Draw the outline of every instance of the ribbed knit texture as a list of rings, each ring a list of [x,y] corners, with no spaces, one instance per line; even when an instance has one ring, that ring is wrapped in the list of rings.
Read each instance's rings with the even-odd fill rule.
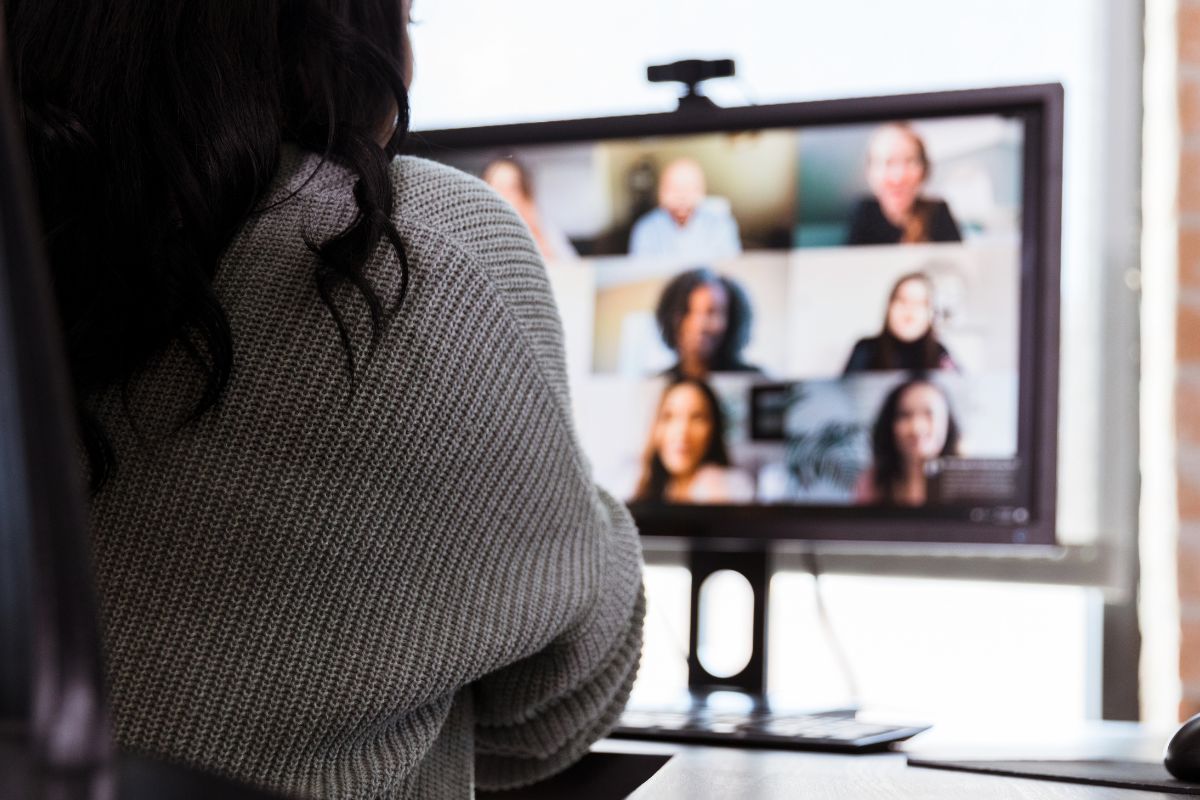
[[[355,336],[358,374],[353,394],[336,329],[314,286],[315,258],[304,245],[305,232],[318,241],[345,227],[354,213],[350,174],[286,146],[275,187],[224,256],[214,285],[231,321],[235,352],[233,379],[218,409],[183,425],[197,388],[197,370],[174,348],[132,386],[127,415],[115,394],[101,399],[101,414],[118,450],[118,472],[92,504],[108,673],[119,741],[126,748],[211,770],[259,786],[305,798],[469,798],[474,786],[500,788],[530,783],[565,768],[613,726],[637,672],[643,607],[637,534],[625,508],[596,488],[572,427],[559,319],[541,260],[524,225],[498,196],[476,179],[428,161],[404,158],[392,164],[398,225],[411,265],[409,295],[367,360],[370,331],[365,306],[351,290],[337,294]],[[366,271],[389,308],[400,291],[398,259],[385,242]]]

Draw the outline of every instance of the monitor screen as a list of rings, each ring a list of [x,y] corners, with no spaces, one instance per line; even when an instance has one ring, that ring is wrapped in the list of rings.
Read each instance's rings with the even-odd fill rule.
[[[544,255],[563,320],[578,435],[602,486],[629,504],[647,532],[743,536],[1052,542],[1053,470],[1053,402],[1057,280],[1057,203],[1046,201],[1061,185],[1047,163],[1046,109],[1034,102],[962,103],[966,91],[940,109],[924,94],[907,110],[902,98],[747,109],[759,124],[733,118],[730,110],[601,121],[517,126],[425,135],[427,154],[481,178],[515,207]]]

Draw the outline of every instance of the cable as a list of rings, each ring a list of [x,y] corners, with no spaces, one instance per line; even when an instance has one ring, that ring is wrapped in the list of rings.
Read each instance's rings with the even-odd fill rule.
[[[652,602],[651,598],[647,595],[647,605],[649,613],[658,620],[666,631],[671,641],[671,647],[684,662],[690,666],[690,654],[688,646],[684,645],[676,629],[658,603]]]
[[[804,555],[809,571],[813,578],[814,596],[819,621],[838,664],[850,695],[851,703],[855,708],[860,705],[860,694],[859,685],[853,665],[844,647],[828,612],[821,584],[821,575],[816,548],[811,547],[804,549]]]

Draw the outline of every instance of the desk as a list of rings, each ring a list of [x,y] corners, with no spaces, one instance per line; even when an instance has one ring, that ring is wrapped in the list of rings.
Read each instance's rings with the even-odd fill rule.
[[[628,797],[632,800],[883,800],[914,797],[923,800],[989,800],[1008,797],[1023,800],[1181,800],[1178,795],[909,768],[903,753],[851,756],[664,744],[626,740],[608,740],[598,743],[584,762],[556,779],[560,784],[492,795],[497,798],[545,798],[579,800],[616,800],[627,795],[629,789],[613,790],[614,786],[634,787],[658,763],[652,758],[621,759],[618,754],[671,756],[665,764]],[[908,749],[927,757],[970,758],[1111,758],[1154,761],[1169,733],[1151,734],[1133,724],[1103,723],[1062,731],[1040,732],[1035,740],[1025,731],[1011,731],[994,738],[956,733],[953,729],[936,729],[912,742]],[[266,795],[239,788],[210,777],[125,758],[123,800],[212,800],[272,800]],[[12,763],[5,762],[5,737],[0,734],[0,798],[28,797],[20,769],[29,766],[21,750],[11,750]],[[629,775],[640,770],[640,774],[632,784]]]
[[[978,775],[907,767],[904,753],[853,756],[676,745],[608,739],[594,746],[597,753],[671,753],[673,758],[630,796],[630,800],[837,800],[882,800],[886,798],[920,798],[924,800],[990,800],[995,797],[1031,800],[1180,800],[1181,795]],[[993,740],[979,734],[957,735],[952,729],[932,732],[913,741],[906,749],[925,757],[970,758],[1113,758],[1155,761],[1169,733],[1152,734],[1133,724],[1099,723],[1029,736],[1029,732],[1003,731]]]

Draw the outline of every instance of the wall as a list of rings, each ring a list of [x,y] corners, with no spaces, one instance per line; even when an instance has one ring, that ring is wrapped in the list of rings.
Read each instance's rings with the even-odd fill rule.
[[[1181,718],[1200,712],[1200,1],[1180,0],[1177,8],[1178,38],[1176,77],[1179,135],[1177,148],[1178,168],[1177,214],[1175,218],[1177,295],[1176,316],[1175,432],[1177,476],[1178,571],[1180,619],[1180,675],[1182,683]]]

